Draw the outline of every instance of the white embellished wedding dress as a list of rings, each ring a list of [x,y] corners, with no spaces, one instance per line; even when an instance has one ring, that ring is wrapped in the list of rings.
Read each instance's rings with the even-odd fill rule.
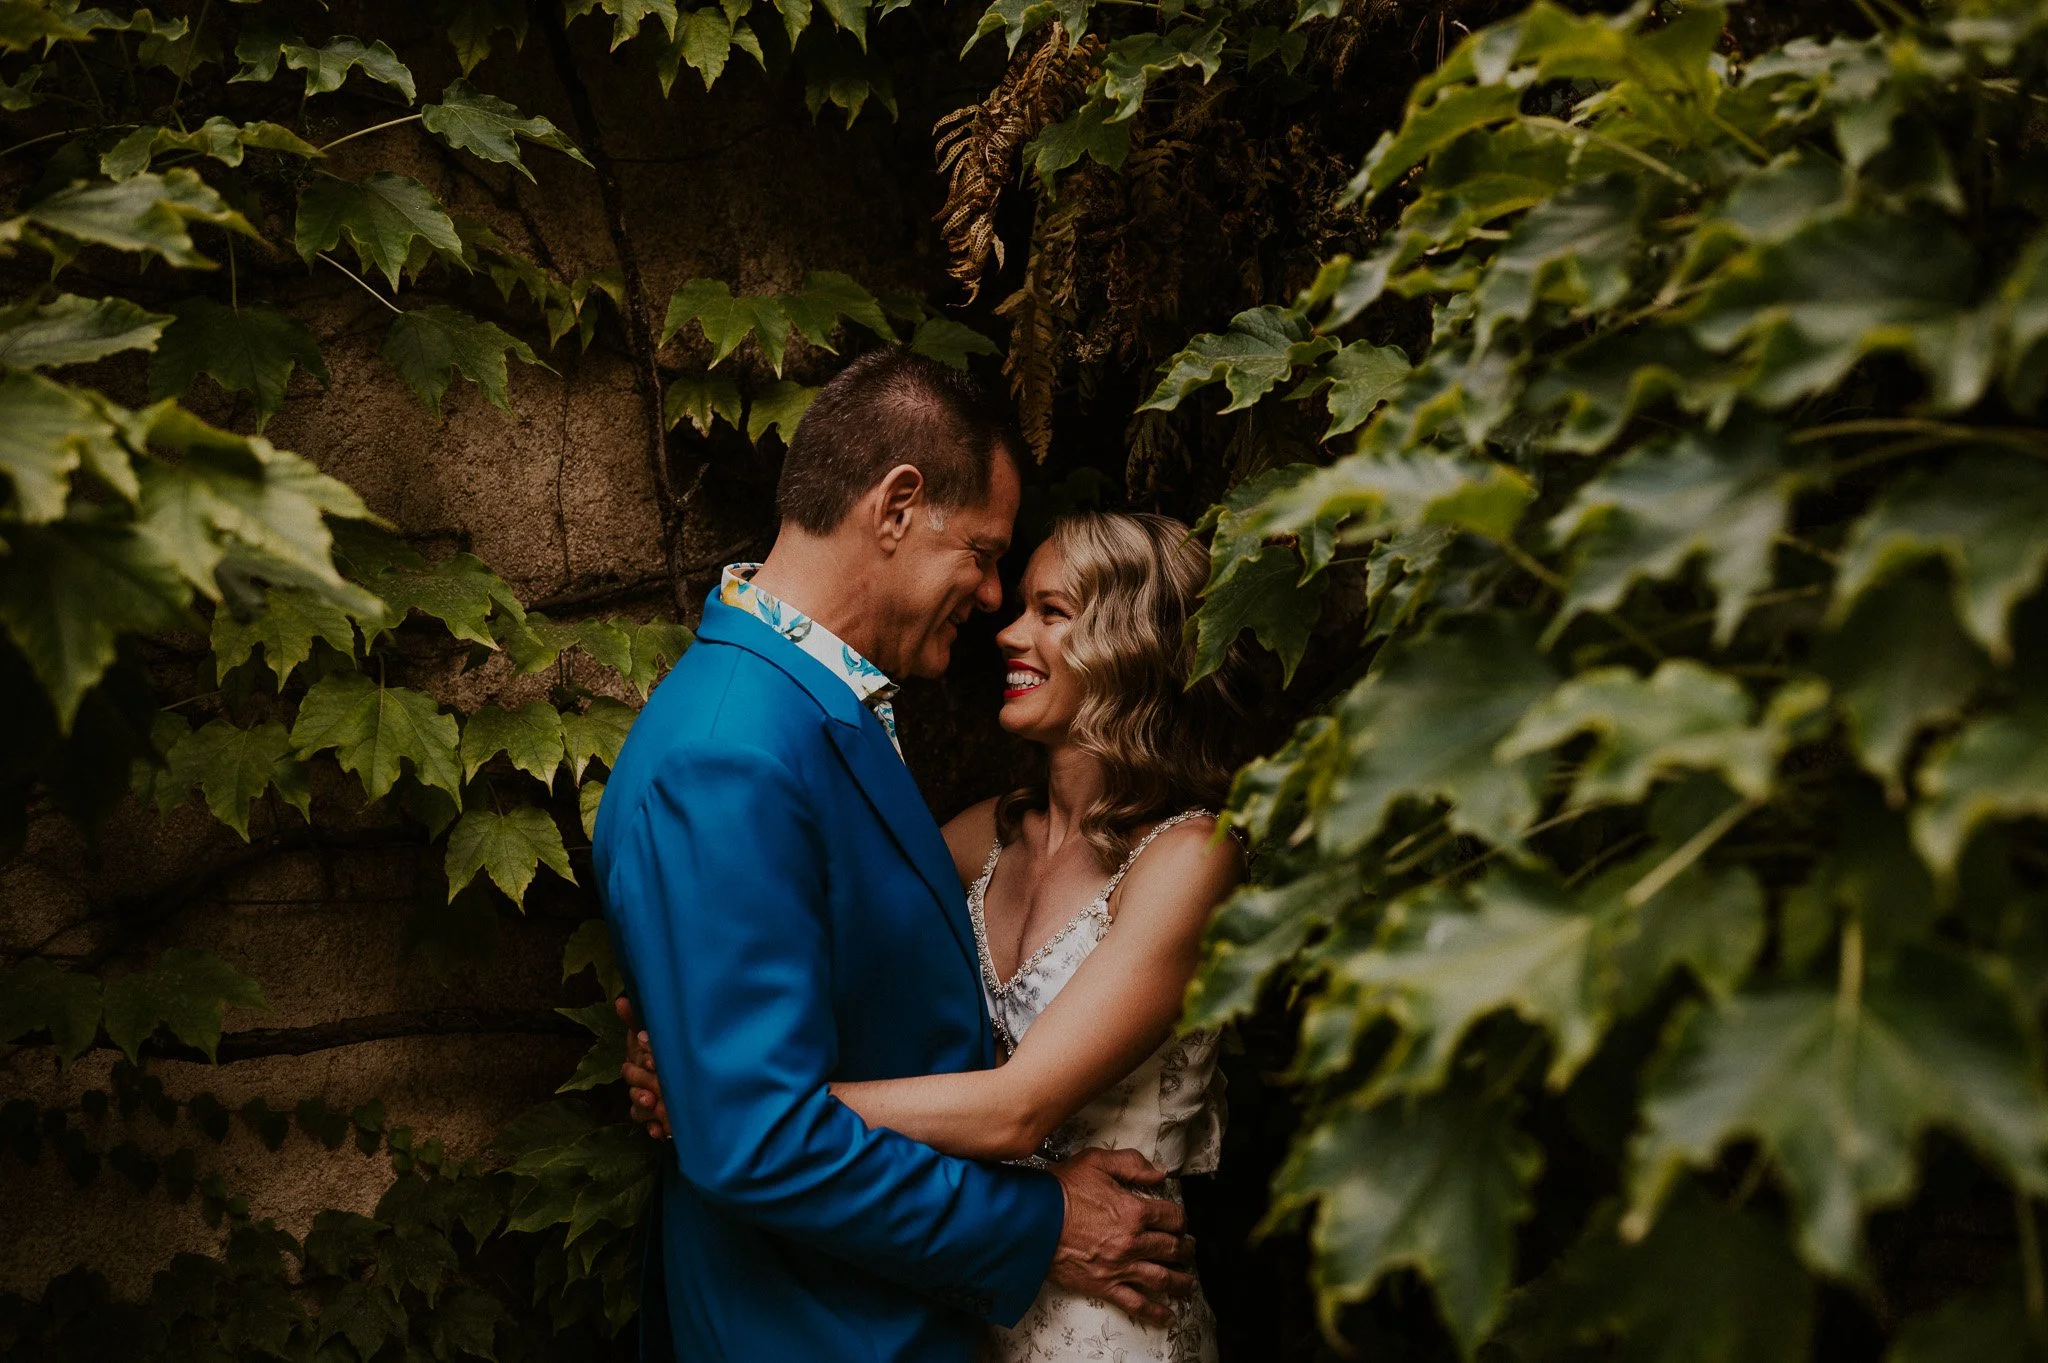
[[[1176,1175],[1211,1173],[1217,1168],[1224,1123],[1223,1078],[1216,1068],[1217,1034],[1205,1032],[1171,1037],[1137,1069],[1074,1114],[1046,1143],[1044,1157],[1057,1160],[1085,1148],[1129,1148]],[[1200,1289],[1178,1301],[1171,1326],[1140,1323],[1116,1307],[1046,1283],[1027,1314],[1011,1329],[994,1329],[982,1357],[994,1363],[1216,1363],[1215,1318]],[[1004,981],[995,975],[982,904],[1003,848],[998,841],[967,898],[992,1019],[1005,1049],[1013,1051],[1041,1012],[1113,928],[1107,902],[1140,855],[1162,831],[1207,812],[1197,808],[1165,820],[1139,841],[1096,897]],[[1178,1177],[1166,1181],[1163,1195],[1180,1201]]]

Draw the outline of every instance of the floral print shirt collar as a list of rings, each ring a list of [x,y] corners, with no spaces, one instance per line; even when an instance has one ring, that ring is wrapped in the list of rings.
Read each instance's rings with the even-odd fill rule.
[[[875,714],[900,758],[901,754],[893,703],[900,689],[885,673],[814,620],[754,586],[750,577],[761,566],[757,563],[738,563],[726,566],[721,576],[719,599],[727,605],[754,615],[820,663],[849,686],[861,703]]]

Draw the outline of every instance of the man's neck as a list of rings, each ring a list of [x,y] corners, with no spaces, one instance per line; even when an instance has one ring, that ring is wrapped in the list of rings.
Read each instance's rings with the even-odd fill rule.
[[[862,656],[881,665],[875,656],[876,622],[866,593],[866,574],[851,562],[847,547],[830,537],[815,536],[784,526],[763,564],[753,573],[752,582],[761,591],[804,614]]]

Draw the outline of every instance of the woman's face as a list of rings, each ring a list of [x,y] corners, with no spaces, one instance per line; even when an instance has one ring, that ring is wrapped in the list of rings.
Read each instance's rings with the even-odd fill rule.
[[[1054,744],[1064,739],[1080,707],[1082,696],[1079,679],[1064,660],[1063,643],[1079,607],[1068,586],[1063,558],[1058,548],[1048,541],[1032,555],[1021,584],[1023,612],[997,635],[997,642],[1007,661],[1004,700],[998,719],[1005,730],[1036,742]]]

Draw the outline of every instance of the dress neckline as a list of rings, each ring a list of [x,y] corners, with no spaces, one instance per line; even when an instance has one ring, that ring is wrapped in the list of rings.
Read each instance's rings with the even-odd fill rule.
[[[1159,821],[1132,849],[1097,894],[1038,947],[1021,960],[1006,982],[998,977],[987,932],[984,905],[986,891],[1005,846],[999,838],[995,840],[979,876],[966,897],[984,981],[992,1000],[1004,997],[1084,923],[1096,919],[1106,928],[1113,922],[1107,910],[1108,901],[1141,855],[1163,831],[1212,812],[1196,806]]]

